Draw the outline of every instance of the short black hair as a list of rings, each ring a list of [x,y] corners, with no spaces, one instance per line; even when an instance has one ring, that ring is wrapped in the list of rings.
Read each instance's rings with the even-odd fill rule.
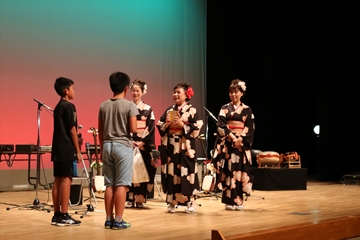
[[[185,82],[178,82],[175,86],[173,90],[174,91],[178,88],[183,88],[185,93],[186,97],[185,101],[189,101],[190,100],[192,96],[189,97],[186,92],[188,92],[186,91],[190,88],[192,89],[191,85],[189,83]]]
[[[60,77],[55,80],[54,88],[58,95],[62,97],[64,95],[64,91],[65,89],[69,89],[70,86],[74,84],[74,81],[68,78],[62,77]]]
[[[109,78],[110,86],[110,87],[114,94],[118,94],[123,92],[127,85],[128,87],[130,83],[130,78],[126,73],[120,72],[115,72],[111,74]]]

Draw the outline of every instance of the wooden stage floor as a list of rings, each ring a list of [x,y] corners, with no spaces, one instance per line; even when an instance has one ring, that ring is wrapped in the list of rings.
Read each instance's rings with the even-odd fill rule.
[[[329,236],[319,234],[316,238],[316,232],[304,232],[301,228],[297,231],[298,226],[308,224],[312,225],[326,221],[331,221],[325,229],[333,227],[331,220],[360,216],[360,185],[344,185],[339,183],[307,181],[307,190],[275,191],[254,191],[245,203],[245,211],[226,211],[219,197],[211,196],[197,199],[198,213],[186,214],[183,207],[179,207],[175,214],[167,213],[165,203],[158,196],[156,191],[153,199],[149,199],[147,205],[151,209],[126,209],[124,218],[132,224],[131,228],[117,231],[104,229],[103,225],[105,219],[103,194],[97,194],[97,205],[94,212],[90,212],[81,219],[74,209],[69,208],[73,217],[82,221],[81,226],[63,227],[57,227],[50,224],[53,213],[36,209],[12,208],[8,211],[9,204],[32,204],[36,196],[45,207],[52,207],[51,190],[36,190],[18,191],[6,191],[0,192],[0,239],[141,239],[215,239],[212,230],[218,230],[225,239],[271,239],[267,235],[274,234],[274,229],[292,229],[281,233],[282,239],[338,239],[330,234]],[[78,211],[84,210],[89,202],[85,201],[83,205],[75,206]],[[84,191],[84,200],[89,196],[87,187]],[[334,229],[338,231],[348,232],[350,229]],[[254,233],[264,233],[260,237]]]

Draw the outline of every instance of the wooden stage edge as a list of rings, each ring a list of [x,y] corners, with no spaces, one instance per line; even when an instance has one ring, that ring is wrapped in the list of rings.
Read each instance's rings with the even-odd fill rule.
[[[267,230],[263,230],[227,236],[225,237],[220,231],[216,230],[212,230],[211,237],[212,240],[240,240],[275,239],[279,240],[296,239],[305,239],[309,240],[314,239],[347,239],[355,237],[360,236],[360,215],[355,215],[351,216],[344,217],[328,220],[323,220],[316,223],[303,223],[301,224],[288,226],[275,228]]]

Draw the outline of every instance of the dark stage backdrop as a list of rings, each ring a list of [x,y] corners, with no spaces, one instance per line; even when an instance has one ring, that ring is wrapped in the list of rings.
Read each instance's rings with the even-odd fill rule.
[[[97,116],[100,103],[112,95],[108,82],[109,75],[115,71],[127,72],[131,79],[141,78],[148,83],[148,92],[142,99],[152,106],[157,120],[166,108],[173,104],[172,93],[174,85],[181,80],[193,84],[195,95],[191,101],[203,114],[206,94],[205,85],[206,0],[185,1],[181,0],[89,1],[52,1],[32,0],[4,1],[0,0],[0,144],[36,144],[38,127],[37,109],[38,105],[33,99],[37,99],[53,109],[60,99],[56,94],[53,85],[56,78],[62,76],[74,79],[75,98],[73,102],[76,106],[78,114],[78,122],[84,127],[81,131],[85,142],[93,143],[92,135],[86,132],[91,127],[97,127]],[[53,128],[53,120],[52,113],[43,108],[40,114],[40,145],[50,145]],[[15,162],[11,169],[2,161],[0,169],[8,170],[28,167],[26,162]],[[44,154],[44,167],[51,167],[48,154]],[[131,99],[130,93],[126,99]],[[159,137],[157,133],[157,140],[159,144]]]
[[[208,1],[207,30],[207,84],[208,94],[207,103],[209,110],[217,116],[221,105],[229,102],[228,87],[231,80],[239,78],[247,82],[247,94],[242,102],[252,107],[255,117],[255,136],[253,148],[265,151],[276,151],[280,153],[296,151],[301,155],[302,166],[308,169],[308,174],[313,175],[322,180],[339,180],[344,173],[360,171],[358,159],[347,157],[349,140],[347,136],[348,116],[346,109],[348,92],[345,91],[347,82],[346,73],[347,41],[349,33],[345,29],[349,23],[345,13],[346,6],[321,0],[300,2],[282,1]],[[215,122],[208,117],[209,145],[214,143]],[[315,124],[320,124],[321,133],[318,139],[313,132]]]

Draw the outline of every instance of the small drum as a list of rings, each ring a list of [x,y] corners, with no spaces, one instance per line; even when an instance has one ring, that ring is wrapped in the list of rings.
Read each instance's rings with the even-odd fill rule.
[[[265,151],[257,154],[257,162],[259,165],[259,167],[272,167],[277,166],[275,167],[280,167],[280,154],[276,152],[272,151]]]
[[[288,152],[284,154],[282,154],[282,157],[284,162],[286,161],[290,162],[291,161],[299,161],[299,154],[298,156],[297,152]]]

